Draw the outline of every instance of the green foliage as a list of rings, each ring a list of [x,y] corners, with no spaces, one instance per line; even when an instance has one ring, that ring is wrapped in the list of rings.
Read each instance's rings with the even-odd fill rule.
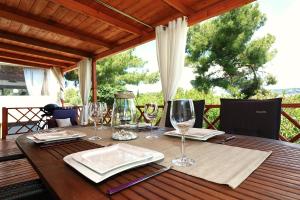
[[[79,92],[77,89],[73,88],[69,88],[64,91],[64,93],[65,103],[68,104],[75,106],[80,105],[82,105],[82,103]]]
[[[196,78],[192,81],[192,85],[198,90],[207,92],[213,87],[218,86],[225,89],[235,97],[245,98],[249,98],[257,93],[264,85],[268,85],[276,83],[275,78],[268,75],[262,71],[263,65],[272,59],[277,51],[272,50],[272,46],[275,41],[275,37],[269,34],[261,38],[253,40],[252,37],[255,32],[265,24],[266,16],[259,11],[258,4],[251,4],[234,10],[214,19],[202,24],[197,25],[189,29],[188,33],[187,52],[186,62],[195,68]]]
[[[145,82],[154,83],[158,81],[158,73],[150,73],[143,71],[143,69],[145,62],[140,58],[134,55],[134,50],[129,50],[113,56],[109,57],[97,62],[97,75],[98,91],[97,93],[98,97],[101,101],[105,101],[108,105],[112,105],[114,98],[114,93],[125,90],[125,84],[132,84],[137,85],[141,82]]]
[[[102,85],[98,86],[97,96],[98,100],[102,102],[106,102],[108,106],[112,107],[112,106],[114,102],[114,95],[115,93],[120,91],[124,91],[126,89],[122,86],[115,86],[113,87],[108,84],[104,84],[106,85]]]
[[[125,85],[128,84],[138,85],[142,82],[148,84],[156,83],[159,79],[159,72],[149,73],[148,71],[142,70],[146,62],[141,59],[134,54],[134,50],[132,49],[104,59],[97,61],[96,68],[98,89],[97,94],[98,100],[106,102],[109,106],[113,104],[114,95],[117,91],[121,91],[125,90]],[[78,70],[74,70],[74,71],[66,73],[65,78],[71,81],[78,81]]]

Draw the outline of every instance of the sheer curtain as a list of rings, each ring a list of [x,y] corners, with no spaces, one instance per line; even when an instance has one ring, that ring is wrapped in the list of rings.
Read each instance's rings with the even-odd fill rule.
[[[80,117],[80,123],[86,125],[84,124],[88,124],[88,100],[92,84],[91,78],[92,72],[92,59],[88,58],[83,60],[78,63],[79,73],[79,85],[81,97],[83,105],[82,110]]]
[[[44,69],[44,78],[42,90],[42,95],[49,96],[51,95],[51,86],[53,87],[52,83],[51,82],[51,73],[50,69],[46,69],[45,71]]]
[[[187,33],[188,28],[186,18],[179,18],[176,20],[170,21],[167,27],[161,26],[156,27],[156,43],[158,64],[160,73],[163,94],[165,103],[169,100],[171,100],[175,94],[177,89],[180,76],[182,72],[184,66],[185,52]],[[166,110],[166,106],[165,106],[163,115],[160,122],[160,126],[165,126]]]
[[[64,77],[62,73],[60,68],[55,67],[54,66],[51,70],[58,84],[59,88],[59,98],[62,104],[63,104],[64,100],[64,92],[65,84]]]
[[[44,79],[44,70],[42,69],[28,68],[24,68],[24,73],[25,81],[28,92],[30,96],[40,96],[42,91]]]

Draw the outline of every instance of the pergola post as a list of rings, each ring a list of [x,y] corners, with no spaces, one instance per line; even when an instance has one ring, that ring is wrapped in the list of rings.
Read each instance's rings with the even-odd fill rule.
[[[93,102],[97,102],[97,84],[96,69],[96,64],[97,60],[94,58],[93,57],[92,64],[92,100]]]

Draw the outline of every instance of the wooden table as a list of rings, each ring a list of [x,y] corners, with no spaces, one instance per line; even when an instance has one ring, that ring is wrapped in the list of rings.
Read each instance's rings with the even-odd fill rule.
[[[132,187],[116,194],[110,197],[112,199],[132,199],[136,200],[145,199],[211,199],[259,199],[263,200],[274,199],[282,200],[287,199],[300,199],[300,145],[267,139],[243,136],[237,136],[237,138],[226,143],[228,145],[260,150],[273,151],[270,157],[235,190],[223,185],[216,184],[191,176],[172,170],[164,173]],[[41,147],[32,143],[24,136],[20,136],[17,140],[17,144],[32,164],[51,193],[58,199],[72,200],[78,199],[82,200],[86,199],[90,200],[109,199],[105,193],[107,189],[129,181],[162,167],[156,164],[152,164],[136,169],[130,170],[114,176],[99,184],[95,184],[84,177],[63,162],[62,158],[69,154],[80,151],[99,147],[99,145],[83,140],[75,141],[69,143],[41,148]],[[217,142],[224,138],[224,136],[218,136],[208,142]]]

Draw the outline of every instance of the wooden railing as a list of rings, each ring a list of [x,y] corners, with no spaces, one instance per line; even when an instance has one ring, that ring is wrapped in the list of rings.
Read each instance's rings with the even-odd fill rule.
[[[46,123],[47,119],[51,118],[46,116],[43,117],[42,115],[45,114],[42,110],[42,107],[12,107],[8,108],[4,107],[2,109],[2,139],[5,139],[7,135],[11,135],[20,134],[24,133],[37,131],[40,128],[41,124]],[[78,115],[79,116],[81,111],[81,107],[71,107],[77,109]],[[70,107],[63,107],[66,108],[72,108]]]
[[[9,134],[17,134],[24,133],[36,130],[37,126],[37,122],[42,119],[41,115],[43,114],[39,107],[21,108],[7,108],[3,107],[2,110],[2,138],[4,138]],[[282,111],[281,128],[280,139],[284,141],[293,142],[297,142],[300,138],[300,103],[298,104],[282,104]],[[204,116],[204,127],[211,129],[219,129],[220,114],[219,116],[220,105],[205,105]],[[144,115],[143,108],[144,110],[144,106],[137,106],[138,115],[137,117],[138,121],[148,122]],[[110,124],[111,118],[112,109],[109,110],[104,118],[104,124]],[[156,125],[160,124],[159,123],[161,114],[163,111],[164,106],[160,104],[159,109],[159,116],[156,121]],[[82,107],[75,107],[78,108],[78,113],[79,115]],[[298,118],[297,120],[296,115]]]

